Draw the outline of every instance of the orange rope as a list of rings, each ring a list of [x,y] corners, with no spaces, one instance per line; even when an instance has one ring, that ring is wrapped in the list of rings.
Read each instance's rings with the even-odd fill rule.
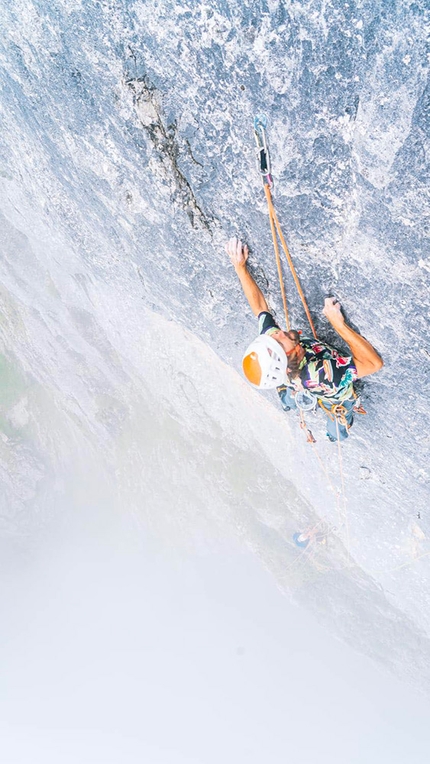
[[[263,183],[264,190],[268,206],[269,217],[281,291],[285,313],[287,329],[290,330],[288,311],[286,300],[284,283],[279,253],[279,248],[276,233],[277,232],[293,277],[298,292],[311,328],[314,338],[318,339],[314,325],[301,284],[296,271],[274,208],[270,187],[267,183]],[[335,414],[338,444],[339,468],[341,483],[341,492],[343,503],[344,522],[346,527],[348,564],[350,564],[350,549],[349,528],[346,507],[346,501],[342,459],[340,448],[339,429],[339,424]],[[316,441],[312,433],[306,424],[303,413],[300,409],[300,425],[307,435],[307,441],[314,445]],[[340,505],[336,491],[336,503],[339,516],[341,516]],[[327,477],[327,472],[322,462],[321,457],[317,454],[319,461],[324,472]]]
[[[288,331],[290,331],[290,327],[289,316],[286,298],[284,282],[281,263],[280,258],[278,242],[276,237],[275,222],[270,212],[270,205],[269,207],[269,216],[272,235],[273,242],[275,253],[279,279],[282,298],[286,322],[286,326]],[[265,184],[264,186],[265,190],[268,189],[270,195],[270,188]]]
[[[278,220],[273,203],[270,188],[268,184],[264,184],[264,189],[268,205],[270,222],[272,231],[272,235],[275,251],[279,259],[278,246],[274,229],[275,226],[284,251],[294,280],[307,317],[313,334],[316,340],[317,336],[315,329],[307,303],[296,271]],[[280,275],[281,288],[282,294],[284,290],[282,276],[278,265],[278,272]],[[288,323],[287,328],[289,329]]]

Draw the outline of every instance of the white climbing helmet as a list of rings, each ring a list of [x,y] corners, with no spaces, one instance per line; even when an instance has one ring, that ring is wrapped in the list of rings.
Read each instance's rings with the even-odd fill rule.
[[[287,364],[288,366],[287,356],[281,345],[272,337],[266,334],[261,334],[248,346],[242,361],[243,370],[246,378],[252,384],[260,389],[271,389],[283,384],[286,380]]]

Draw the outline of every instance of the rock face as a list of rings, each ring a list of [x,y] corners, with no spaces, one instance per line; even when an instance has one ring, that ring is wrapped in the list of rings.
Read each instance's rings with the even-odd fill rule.
[[[281,303],[264,196],[256,166],[252,127],[255,113],[266,113],[275,184],[274,201],[320,337],[337,342],[320,313],[324,294],[337,294],[350,322],[373,343],[385,360],[385,369],[362,384],[362,401],[369,414],[355,425],[354,436],[343,450],[343,470],[348,509],[343,508],[342,555],[369,572],[350,576],[330,567],[306,583],[302,599],[351,641],[355,622],[378,615],[387,628],[377,652],[399,670],[402,633],[410,649],[410,665],[423,662],[430,626],[428,621],[429,449],[428,414],[430,348],[428,334],[430,264],[425,246],[428,179],[429,92],[425,65],[425,3],[370,4],[232,0],[208,4],[143,1],[91,5],[69,2],[15,4],[4,11],[8,36],[1,53],[2,78],[0,163],[4,261],[2,266],[3,344],[12,375],[26,378],[11,397],[2,398],[2,464],[17,472],[14,515],[13,481],[8,484],[8,532],[20,526],[18,519],[47,500],[46,480],[69,457],[70,437],[104,447],[108,459],[139,386],[138,349],[133,339],[141,305],[188,328],[234,368],[239,368],[243,347],[256,328],[225,255],[223,242],[234,233],[246,238],[251,250],[250,266],[281,321]],[[330,514],[326,477],[317,477],[315,492],[309,492],[309,477],[319,466],[307,452],[294,475],[294,489],[317,514]],[[59,449],[39,424],[28,436],[36,411],[56,408],[66,416],[55,424]],[[283,558],[295,553],[283,539],[277,564],[274,541],[265,537],[258,549],[281,581]],[[307,331],[306,319],[288,273],[287,291],[293,324]],[[340,485],[338,457],[322,444],[332,483]],[[394,589],[395,610],[371,581],[371,574]],[[344,620],[337,606],[342,599],[357,604]],[[403,617],[412,621],[390,637],[389,624]],[[302,432],[293,426],[290,441],[301,454]],[[356,646],[375,655],[362,631]],[[397,551],[410,543],[414,549],[406,558]],[[345,537],[346,511],[354,538]],[[30,467],[24,479],[21,466],[24,456]],[[323,440],[323,422],[314,427]]]

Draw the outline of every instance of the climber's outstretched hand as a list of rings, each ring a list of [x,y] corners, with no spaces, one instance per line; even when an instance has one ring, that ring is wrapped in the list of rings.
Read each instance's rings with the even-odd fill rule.
[[[233,236],[228,242],[226,246],[226,250],[228,254],[231,261],[235,268],[239,267],[244,267],[248,258],[248,248],[246,244],[242,244],[241,240]]]

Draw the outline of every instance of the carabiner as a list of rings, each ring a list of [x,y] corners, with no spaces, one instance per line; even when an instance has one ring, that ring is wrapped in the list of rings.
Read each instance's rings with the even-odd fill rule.
[[[265,129],[267,125],[267,118],[263,115],[256,115],[254,119],[254,132],[257,148],[257,152],[259,171],[269,186],[273,186],[273,180],[271,176],[271,166],[269,153],[267,143]]]

